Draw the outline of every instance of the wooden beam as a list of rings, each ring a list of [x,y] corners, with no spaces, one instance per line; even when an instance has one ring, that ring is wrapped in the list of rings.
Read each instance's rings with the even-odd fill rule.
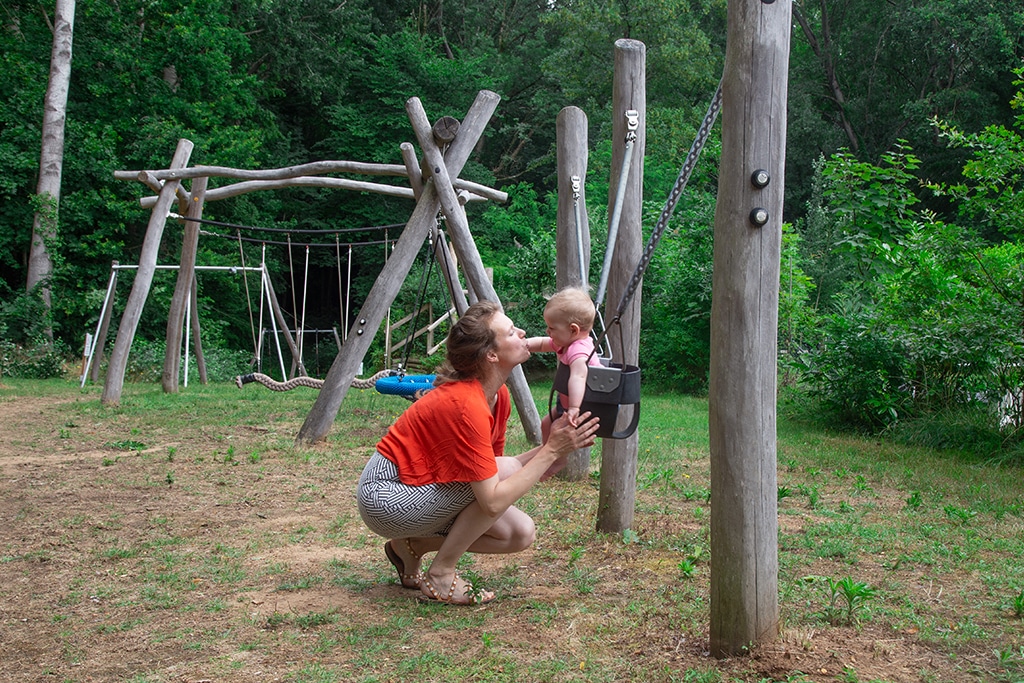
[[[158,200],[151,213],[140,256],[139,265],[111,353],[101,402],[106,405],[116,405],[120,402],[129,351],[153,280],[162,235],[170,207],[177,193],[179,181],[172,180],[165,183],[158,196]],[[180,139],[172,159],[170,168],[185,168],[193,148],[193,143],[186,139]]]
[[[613,86],[613,142],[612,171],[608,204],[610,214],[614,204],[625,155],[627,124],[626,111],[635,110],[639,115],[639,123],[631,156],[614,253],[608,281],[608,304],[606,314],[617,310],[642,253],[642,198],[646,110],[646,47],[641,41],[621,39],[615,42],[615,66]],[[597,526],[599,531],[619,533],[632,526],[635,512],[636,482],[638,451],[638,433],[634,432],[628,439],[602,439],[602,461]],[[621,330],[607,336],[616,362],[636,365],[638,361],[641,297],[641,288],[637,287],[635,294],[623,313],[619,323]]]
[[[467,279],[479,298],[501,304],[483,265],[481,257],[470,232],[466,215],[450,179],[451,174],[433,136],[433,131],[419,99],[414,97],[406,101],[406,109],[431,174],[441,207],[445,214],[450,236]],[[516,366],[507,381],[527,438],[533,444],[541,443],[540,417],[521,366]]]
[[[556,119],[556,158],[558,190],[556,250],[558,257],[556,265],[556,289],[572,286],[588,287],[589,282],[591,242],[589,221],[586,210],[585,182],[588,165],[588,120],[584,111],[577,107],[566,107],[561,110]],[[566,466],[555,476],[570,481],[580,481],[589,477],[591,448],[587,447],[573,452],[567,457]],[[582,269],[579,262],[581,253],[583,260]]]
[[[710,650],[715,657],[726,657],[748,652],[753,645],[774,639],[779,627],[776,419],[778,306],[788,75],[792,3],[784,1],[728,0],[727,47],[722,86],[722,148],[715,219],[709,402],[711,500]],[[757,170],[767,171],[768,184],[752,182]]]
[[[164,393],[176,393],[179,387],[180,361],[186,303],[189,299],[194,278],[199,232],[199,223],[192,221],[186,221],[183,234],[180,263],[176,283],[169,310],[166,331],[165,356],[162,377],[162,385]],[[181,210],[187,218],[198,219],[202,217],[203,207],[208,178],[201,175],[193,181],[191,191],[191,200]]]
[[[297,443],[312,443],[322,440],[327,434],[366,353],[401,285],[414,263],[420,248],[435,221],[440,204],[434,182],[426,182],[414,210],[382,271],[370,291],[340,352],[330,368],[320,392],[296,438]],[[471,154],[493,113],[500,98],[497,93],[481,90],[462,123],[460,133],[448,149],[446,161],[453,173],[459,173]]]

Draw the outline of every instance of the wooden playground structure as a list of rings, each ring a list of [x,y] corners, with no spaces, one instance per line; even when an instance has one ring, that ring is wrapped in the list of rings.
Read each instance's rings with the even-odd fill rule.
[[[728,4],[727,51],[721,89],[722,145],[719,191],[715,217],[709,413],[712,487],[711,538],[711,651],[715,657],[746,653],[753,644],[773,639],[778,631],[778,533],[775,429],[777,329],[791,1],[787,0],[730,0]],[[461,313],[474,299],[501,301],[486,274],[462,208],[467,200],[505,201],[502,193],[458,178],[499,101],[497,93],[481,91],[461,122],[445,117],[432,126],[418,98],[409,98],[405,107],[423,158],[418,160],[411,144],[403,143],[401,166],[326,160],[289,168],[259,171],[188,165],[193,143],[181,139],[167,170],[118,172],[117,178],[140,181],[157,193],[140,201],[151,213],[138,269],[110,358],[101,402],[116,405],[121,398],[127,355],[153,278],[160,239],[173,203],[186,218],[181,262],[169,318],[163,383],[165,391],[176,391],[185,306],[194,279],[196,240],[204,202],[252,191],[299,185],[381,192],[414,200],[416,205],[352,326],[296,439],[306,444],[324,439],[373,339],[441,211],[470,294],[455,303]],[[636,40],[616,41],[613,99],[613,187],[619,176],[628,172],[608,286],[609,302],[625,296],[633,266],[641,260],[642,159],[645,142],[645,47]],[[571,106],[558,117],[558,287],[577,283],[588,270],[589,234],[585,221],[574,220],[584,196],[578,180],[586,177],[586,118]],[[603,440],[598,529],[619,532],[631,526],[636,483],[637,439]],[[613,353],[629,364],[638,360],[640,298],[626,296],[626,308],[617,320],[622,332],[610,338]],[[510,389],[529,441],[540,443],[540,419],[521,368],[510,378]],[[327,176],[339,172],[406,177],[409,188]],[[637,113],[633,157],[625,156],[626,111]],[[586,453],[574,456],[567,470],[577,475],[589,469]],[[207,191],[209,177],[229,178],[240,182]],[[459,274],[452,266],[444,272],[450,283],[459,283]]]

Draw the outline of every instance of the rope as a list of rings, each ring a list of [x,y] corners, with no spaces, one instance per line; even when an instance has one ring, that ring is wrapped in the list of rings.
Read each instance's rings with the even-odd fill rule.
[[[289,391],[301,386],[320,390],[324,384],[324,380],[303,376],[299,376],[283,382],[279,382],[262,373],[248,373],[250,374],[236,376],[235,380],[236,386],[240,389],[246,384],[256,382],[261,384],[270,390],[278,392]],[[383,370],[366,379],[354,378],[351,384],[352,388],[365,389],[374,388],[378,379],[391,376],[392,370]]]
[[[289,269],[290,287],[292,298],[292,303],[293,325],[298,328],[297,307],[295,295],[294,271],[291,239],[290,241],[290,233],[287,238],[288,255]],[[301,357],[299,361],[301,364]]]
[[[336,252],[336,265],[338,282],[339,296],[339,302],[340,314],[339,318],[342,328],[346,327],[347,323],[347,317],[344,304],[344,296],[343,292],[340,259],[340,245],[336,236],[335,240]]]
[[[304,362],[303,355],[305,327],[306,308],[308,289],[308,277],[309,259],[310,253],[308,245],[306,249],[303,283],[303,301],[301,313],[301,321],[299,325],[299,338],[298,343],[299,365],[300,370],[304,370]]]
[[[274,228],[243,225],[207,219],[191,218],[172,212],[167,215],[174,219],[231,228],[238,230],[243,230],[276,233],[315,234],[337,234],[351,232],[362,232],[376,230],[386,230],[390,228],[401,227],[405,224],[396,224],[355,228],[342,228],[327,230],[313,229]]]
[[[337,243],[327,242],[310,242],[306,243],[277,241],[248,237],[237,237],[220,233],[200,229],[199,234],[204,236],[217,237],[257,244],[284,246],[290,245],[304,247],[331,247]],[[392,244],[395,240],[390,239],[384,240],[374,240],[361,242],[343,243],[339,243],[343,246],[349,247],[356,246],[366,246],[386,244]]]
[[[247,279],[244,252],[241,241],[239,241],[240,260],[242,268],[243,279],[246,296],[247,305],[250,324],[250,329],[253,343],[254,353],[259,353],[253,316],[251,301],[251,296]]]

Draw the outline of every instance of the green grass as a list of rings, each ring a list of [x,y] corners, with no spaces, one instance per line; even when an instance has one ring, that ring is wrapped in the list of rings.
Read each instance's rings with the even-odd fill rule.
[[[580,482],[553,480],[534,489],[519,503],[537,522],[538,540],[528,552],[507,558],[474,557],[459,567],[500,598],[486,607],[461,610],[421,603],[394,583],[394,572],[353,508],[352,488],[376,441],[407,403],[369,391],[350,390],[325,444],[296,446],[293,439],[316,395],[308,390],[280,393],[230,385],[192,386],[177,395],[164,395],[157,386],[128,384],[119,407],[101,406],[98,387],[5,379],[0,401],[37,400],[44,417],[17,427],[17,454],[0,457],[0,499],[8,502],[0,537],[0,596],[11,614],[38,612],[37,637],[57,643],[44,663],[2,649],[5,670],[31,676],[46,668],[56,680],[76,680],[98,652],[125,667],[110,679],[168,681],[174,677],[151,661],[171,662],[197,679],[240,681],[267,674],[288,681],[859,681],[884,680],[857,671],[857,661],[881,661],[896,641],[920,664],[920,680],[1017,682],[1024,668],[1024,517],[1019,468],[989,464],[967,452],[934,450],[833,432],[779,418],[778,440],[780,648],[789,648],[788,669],[758,670],[755,659],[716,661],[706,657],[711,549],[707,401],[664,394],[644,395],[639,441],[635,521],[627,533],[605,534],[595,531],[602,447],[591,449],[591,476]],[[514,412],[507,449],[511,454],[529,448]],[[829,647],[865,653],[839,667],[829,662]],[[3,457],[33,458],[32,478]],[[124,652],[125,634],[156,651]],[[539,406],[547,400],[547,387],[535,386]]]

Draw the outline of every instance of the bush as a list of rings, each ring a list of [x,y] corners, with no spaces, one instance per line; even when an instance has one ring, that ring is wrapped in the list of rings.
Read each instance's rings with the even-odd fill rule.
[[[0,376],[4,376],[28,379],[45,379],[63,376],[65,364],[73,359],[74,355],[66,345],[59,340],[52,342],[43,337],[27,345],[16,344],[8,340],[0,340]]]

